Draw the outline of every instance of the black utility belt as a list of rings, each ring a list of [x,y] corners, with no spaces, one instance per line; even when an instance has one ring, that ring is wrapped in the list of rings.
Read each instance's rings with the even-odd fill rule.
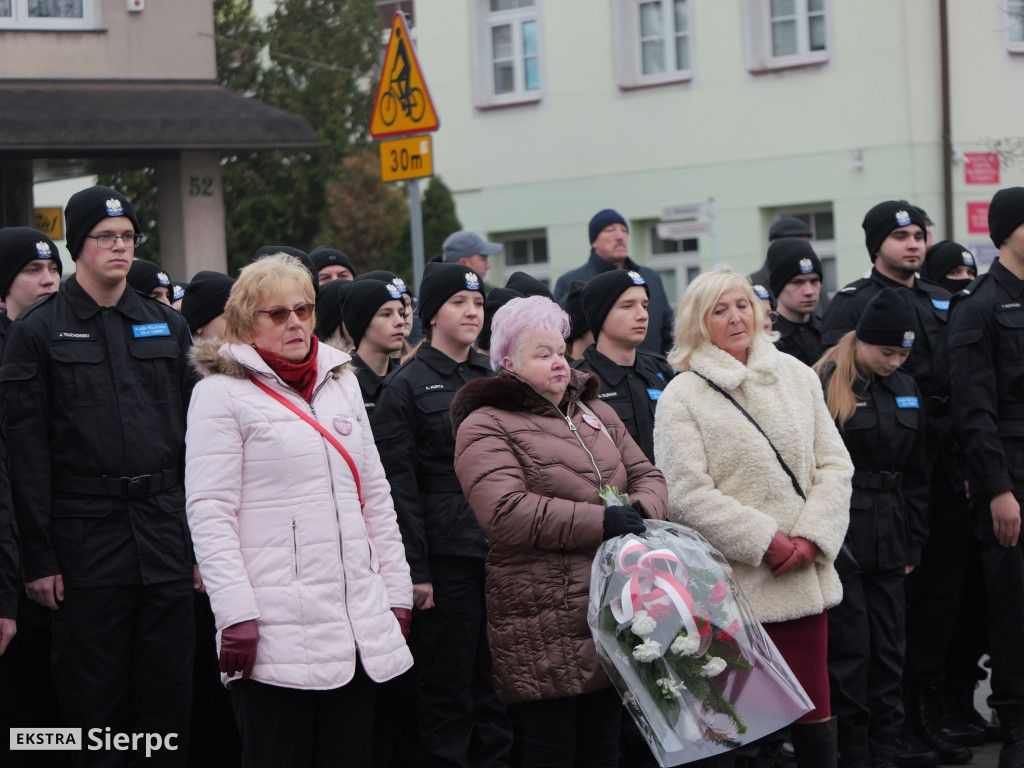
[[[875,472],[856,470],[853,475],[852,483],[853,487],[879,491],[887,491],[894,490],[900,487],[902,479],[902,472],[897,472],[881,471]]]
[[[178,486],[183,482],[181,470],[176,467],[151,474],[147,474],[130,477],[120,477],[104,476],[96,478],[88,478],[64,476],[54,477],[52,482],[53,492],[60,495],[82,495],[124,498],[140,498]]]

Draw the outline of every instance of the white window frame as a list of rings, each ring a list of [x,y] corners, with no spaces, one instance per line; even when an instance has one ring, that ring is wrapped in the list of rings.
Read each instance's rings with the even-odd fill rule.
[[[496,265],[492,263],[491,272],[496,272],[500,274],[500,280],[490,279],[490,284],[496,286],[505,284],[512,273],[516,272],[523,272],[535,278],[553,289],[550,250],[548,248],[548,261],[539,263],[530,263],[519,265],[510,265],[507,260],[508,255],[507,244],[514,241],[529,241],[543,238],[547,244],[548,238],[546,230],[540,229],[489,234],[487,238],[490,242],[501,243],[505,248],[500,255],[501,259],[500,270],[495,270]]]
[[[97,28],[99,20],[98,6],[100,0],[82,0],[83,17],[79,18],[37,17],[29,17],[28,12],[29,0],[11,0],[12,16],[0,16],[0,30],[43,30],[47,31],[62,30],[91,30]]]
[[[535,5],[503,11],[490,12],[490,0],[471,0],[470,13],[472,36],[474,96],[477,108],[488,108],[540,102],[544,89],[544,31],[541,10],[541,0],[535,0]],[[514,88],[511,92],[499,94],[495,93],[493,47],[493,28],[511,24],[512,38]],[[523,48],[522,24],[533,20],[537,26],[537,51],[539,84],[537,89],[527,91],[525,80],[525,54]]]
[[[1013,41],[1011,38],[1011,31],[1014,26],[1024,27],[1024,0],[1007,0],[1005,13],[1007,14],[1006,25],[1006,42],[1007,50],[1011,53],[1024,53],[1024,41]]]
[[[695,40],[693,22],[693,0],[686,0],[687,28],[685,34],[688,40],[689,60],[685,69],[666,68],[666,72],[644,75],[643,70],[640,12],[641,5],[652,0],[613,0],[613,31],[620,88],[626,90],[636,88],[691,81],[693,74],[693,63],[695,59]],[[674,20],[674,0],[659,0],[662,4],[663,32],[663,48],[667,61],[675,62],[675,39],[677,35]]]
[[[825,50],[810,51],[808,0],[794,0],[798,49],[796,54],[780,56],[773,55],[772,34],[771,0],[744,0],[746,13],[744,14],[748,61],[748,70],[753,74],[791,68],[825,64],[830,60],[833,47],[832,25],[833,13],[833,0],[823,0],[823,13],[825,21]]]
[[[823,263],[831,262],[831,269],[829,276],[836,277],[836,284],[831,286],[825,284],[825,279],[821,288],[827,292],[830,299],[842,286],[838,285],[837,264],[837,250],[835,236],[835,216],[833,203],[817,203],[800,206],[792,206],[773,209],[772,214],[772,222],[782,217],[791,216],[812,216],[823,213],[831,213],[833,218],[833,239],[817,239],[817,233],[812,225],[811,229],[815,233],[810,242],[815,252]]]
[[[673,292],[676,297],[672,307],[677,308],[689,283],[689,272],[695,269],[697,274],[701,272],[700,238],[686,238],[698,240],[698,251],[681,251],[658,254],[653,254],[653,242],[657,237],[657,226],[659,222],[655,220],[635,228],[642,232],[643,240],[644,265],[658,272],[661,276],[671,303]],[[670,270],[675,272],[675,281],[671,288],[663,273]]]

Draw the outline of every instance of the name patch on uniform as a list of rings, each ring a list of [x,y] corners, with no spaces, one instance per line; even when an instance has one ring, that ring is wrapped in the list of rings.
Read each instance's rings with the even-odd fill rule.
[[[647,390],[649,397],[653,401],[657,401],[660,397],[662,393],[662,390],[652,388],[648,388]]]
[[[160,336],[171,336],[168,323],[152,323],[154,324],[132,325],[133,337],[140,338]]]
[[[897,407],[901,409],[919,409],[919,404],[918,397],[914,396],[895,397]]]
[[[1011,302],[997,305],[996,308],[997,311],[1003,311],[1021,309],[1023,305],[1019,302]]]
[[[613,392],[603,393],[598,394],[598,399],[607,399],[613,397],[617,397],[618,393],[614,391]]]
[[[867,401],[859,401],[857,402],[856,403],[856,408],[861,408],[869,406]]]
[[[443,389],[445,385],[438,383],[440,384],[426,385],[424,388],[425,391],[431,391],[439,389]]]
[[[84,340],[92,340],[92,334],[88,332],[70,332],[62,331],[57,333],[57,337],[61,339]]]
[[[950,301],[946,300],[930,299],[934,307],[939,310],[949,310]]]

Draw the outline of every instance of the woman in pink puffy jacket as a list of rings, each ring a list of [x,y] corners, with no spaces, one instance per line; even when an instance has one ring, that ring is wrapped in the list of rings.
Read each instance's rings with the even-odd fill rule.
[[[245,267],[233,288],[225,310],[227,342],[196,346],[193,361],[206,378],[195,387],[188,415],[186,479],[187,511],[198,564],[215,614],[222,679],[230,690],[247,766],[369,764],[375,685],[401,674],[413,664],[405,639],[411,614],[412,586],[390,493],[347,353],[319,344],[313,334],[314,287],[308,271],[295,257],[276,253]]]

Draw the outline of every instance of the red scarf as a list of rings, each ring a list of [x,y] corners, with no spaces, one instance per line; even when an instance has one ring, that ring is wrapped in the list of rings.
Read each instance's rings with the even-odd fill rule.
[[[311,336],[310,351],[302,362],[296,363],[288,361],[273,353],[258,347],[255,348],[259,355],[282,380],[301,395],[305,400],[309,401],[312,395],[317,375],[316,358],[317,360],[318,341],[316,336]]]

